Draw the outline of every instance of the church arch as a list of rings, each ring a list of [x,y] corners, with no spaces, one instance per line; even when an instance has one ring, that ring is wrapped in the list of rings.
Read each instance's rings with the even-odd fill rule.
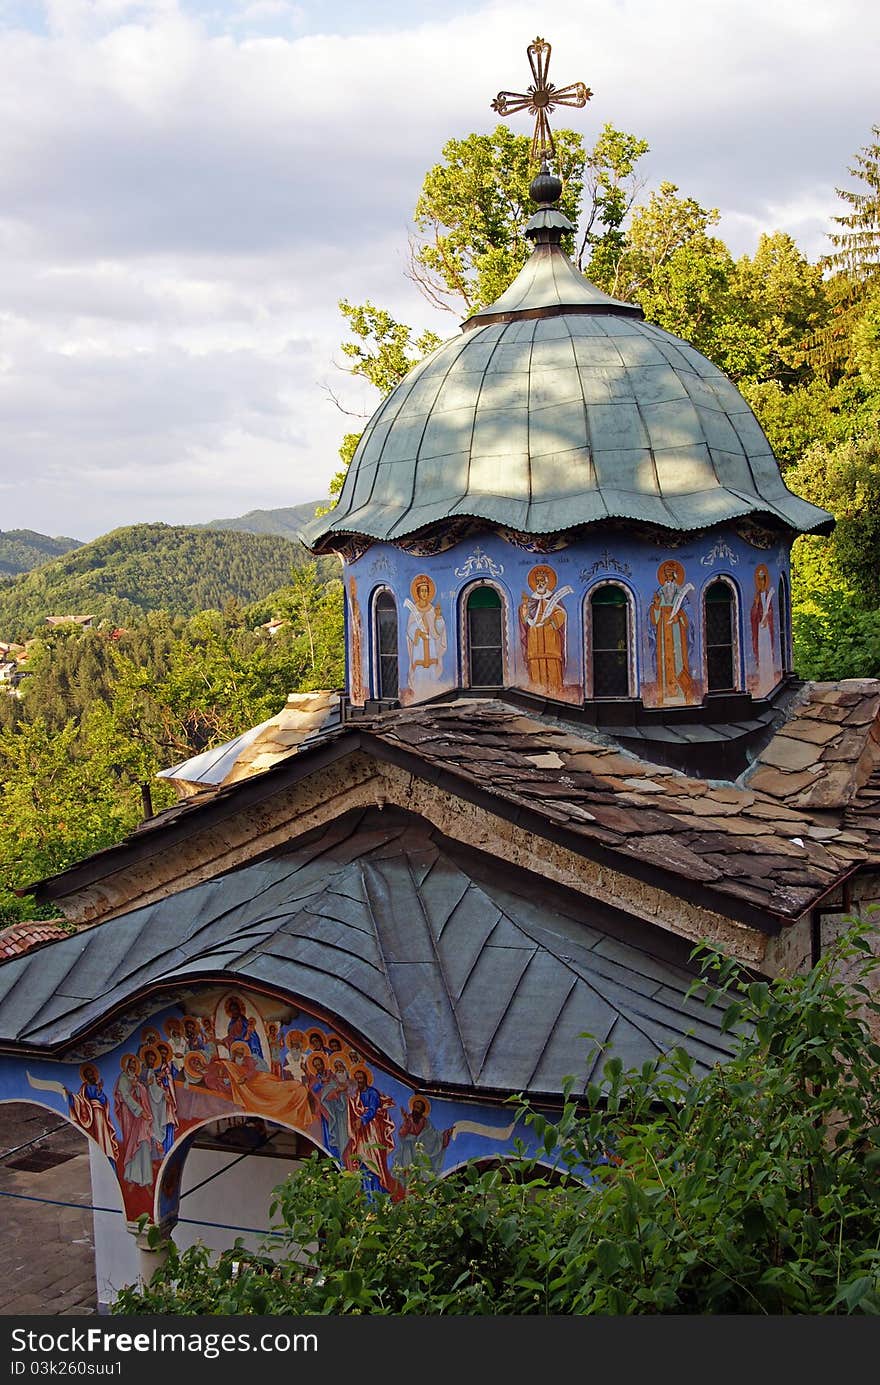
[[[720,574],[710,580],[704,588],[702,598],[703,632],[703,664],[706,692],[736,691],[742,688],[741,672],[740,607],[739,591],[732,579]]]
[[[585,658],[585,698],[591,699],[629,698],[637,695],[638,679],[634,633],[636,626],[634,594],[624,583],[609,579],[597,582],[586,592],[583,609]]]
[[[396,700],[399,694],[399,636],[397,603],[393,593],[388,587],[382,586],[375,590],[372,597],[372,617],[371,621],[372,641],[372,680],[374,696],[381,699]]]
[[[502,687],[506,685],[507,656],[506,652],[507,608],[506,593],[495,583],[484,579],[464,589],[460,598],[460,637],[462,685],[477,688]]]

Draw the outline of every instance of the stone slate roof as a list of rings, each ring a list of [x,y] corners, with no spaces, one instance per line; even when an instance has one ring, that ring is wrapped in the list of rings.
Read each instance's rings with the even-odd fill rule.
[[[321,691],[289,694],[285,706],[280,713],[227,742],[161,771],[156,776],[171,780],[187,793],[205,786],[215,787],[259,773],[331,729],[337,729],[341,723],[340,696],[335,691]]]
[[[55,943],[33,958],[23,957],[0,966],[0,1044],[9,1051],[62,1051],[152,990],[169,997],[176,987],[221,976],[305,1003],[349,1030],[425,1089],[558,1095],[566,1075],[576,1075],[581,1090],[606,1058],[582,1037],[586,1031],[631,1066],[683,1044],[703,1069],[729,1054],[735,1040],[720,1029],[725,1003],[709,1006],[685,995],[694,978],[686,944],[561,888],[448,841],[422,821],[395,809],[354,811],[261,861]]]
[[[464,697],[360,718],[275,761],[265,772],[182,801],[140,825],[126,840],[41,883],[34,891],[40,900],[55,900],[131,866],[169,843],[197,830],[208,817],[219,822],[245,805],[242,793],[267,798],[294,779],[358,750],[398,764],[453,795],[468,798],[546,838],[720,912],[770,932],[801,916],[836,884],[862,867],[880,865],[880,680],[846,680],[838,684],[806,684],[786,708],[787,718],[751,769],[736,782],[698,778],[622,750],[607,734],[544,716],[530,715],[499,700]],[[807,755],[812,759],[807,771],[798,767]]]
[[[724,911],[724,901],[740,901],[781,922],[796,918],[860,863],[880,862],[880,820],[873,786],[862,803],[858,795],[880,765],[880,682],[866,680],[836,685],[807,685],[784,727],[774,736],[744,784],[698,779],[590,739],[567,726],[527,716],[502,703],[464,700],[445,706],[424,706],[385,715],[372,724],[373,734],[387,744],[405,747],[407,755],[479,787],[496,802],[526,808],[566,834],[566,844],[600,845],[634,866],[650,865],[685,882],[694,882],[719,896],[717,907]],[[799,763],[809,754],[812,770],[805,781],[802,770],[769,768],[782,758]]]
[[[506,294],[485,315],[503,319],[474,324],[413,369],[382,403],[363,433],[335,508],[305,529],[304,538],[317,552],[342,545],[350,534],[373,540],[400,540],[433,525],[467,517],[528,534],[556,533],[611,519],[625,519],[676,531],[692,531],[750,515],[799,532],[829,531],[833,517],[787,490],[766,436],[742,395],[718,368],[686,342],[639,318],[637,309],[608,299],[585,281],[557,245],[538,246]]]

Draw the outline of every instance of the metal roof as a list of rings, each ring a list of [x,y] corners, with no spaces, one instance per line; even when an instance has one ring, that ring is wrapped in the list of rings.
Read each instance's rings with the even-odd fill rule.
[[[703,1068],[730,1054],[735,1039],[722,1032],[723,1005],[708,1006],[686,994],[695,976],[687,964],[688,945],[527,873],[450,842],[423,821],[397,809],[354,811],[258,863],[174,895],[0,966],[0,1042],[7,1048],[60,1050],[145,994],[222,974],[294,998],[338,1019],[422,1087],[559,1094],[567,1074],[586,1084],[587,1032],[631,1066],[682,1044]],[[590,1069],[605,1060],[593,1050]]]
[[[413,369],[384,401],[366,427],[335,508],[305,530],[305,540],[318,550],[338,546],[350,533],[377,540],[400,539],[453,517],[472,517],[527,533],[546,534],[610,519],[628,519],[679,531],[699,529],[752,514],[803,532],[831,527],[833,517],[787,490],[769,443],[751,409],[730,380],[694,347],[638,317],[641,310],[608,298],[582,277],[556,244],[538,246],[512,285],[499,300],[465,324],[467,329]]]

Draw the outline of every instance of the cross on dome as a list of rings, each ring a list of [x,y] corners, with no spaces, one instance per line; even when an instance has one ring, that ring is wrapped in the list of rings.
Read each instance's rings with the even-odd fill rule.
[[[555,144],[549,122],[549,115],[557,105],[583,107],[593,94],[582,81],[558,89],[547,79],[552,46],[542,38],[538,37],[526,48],[534,81],[525,94],[501,90],[491,104],[492,109],[504,117],[525,109],[535,116],[535,129],[531,149],[532,161],[543,163],[555,155]]]

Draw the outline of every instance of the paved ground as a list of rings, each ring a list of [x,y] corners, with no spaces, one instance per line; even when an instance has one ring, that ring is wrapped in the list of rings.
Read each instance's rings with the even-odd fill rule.
[[[92,1217],[88,1207],[91,1197],[86,1139],[52,1113],[25,1103],[4,1103],[0,1105],[0,1193],[11,1192],[78,1204],[74,1207],[53,1206],[0,1196],[0,1262],[4,1266],[0,1282],[0,1316],[94,1314],[96,1305]],[[21,1162],[42,1167],[15,1167]]]

